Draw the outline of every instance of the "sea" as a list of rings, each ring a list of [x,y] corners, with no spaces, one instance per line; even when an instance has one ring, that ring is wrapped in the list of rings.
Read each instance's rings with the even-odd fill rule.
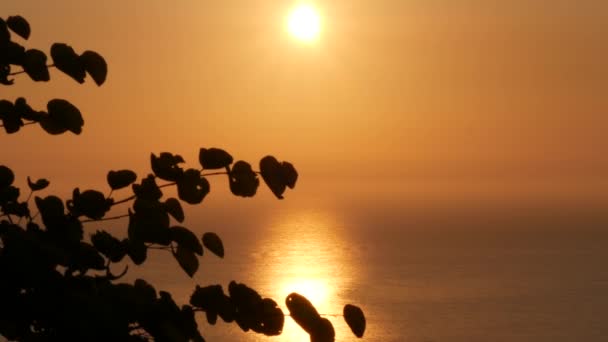
[[[199,234],[208,231],[216,232],[222,238],[226,252],[225,258],[219,258],[207,251],[201,259],[200,270],[190,279],[169,255],[160,251],[151,252],[147,267],[131,267],[126,280],[142,277],[152,281],[159,290],[169,290],[179,304],[187,303],[194,287],[220,283],[226,290],[230,280],[244,283],[258,291],[262,296],[275,299],[286,314],[285,298],[292,292],[302,294],[311,301],[319,313],[333,322],[338,342],[358,340],[341,317],[344,304],[358,305],[365,313],[367,325],[363,341],[404,342],[498,342],[502,341],[537,342],[608,341],[608,213],[602,205],[591,207],[573,203],[542,203],[535,200],[525,204],[514,204],[499,200],[472,202],[450,200],[442,201],[409,201],[388,195],[381,198],[371,192],[343,195],[339,200],[320,191],[310,196],[293,196],[280,201],[267,196],[259,200],[222,198],[207,201],[204,206],[187,208],[186,226]],[[200,330],[207,341],[284,342],[310,342],[309,337],[288,315],[282,335],[271,337],[243,331],[236,325],[219,321],[214,325],[209,325],[202,314],[198,319]]]

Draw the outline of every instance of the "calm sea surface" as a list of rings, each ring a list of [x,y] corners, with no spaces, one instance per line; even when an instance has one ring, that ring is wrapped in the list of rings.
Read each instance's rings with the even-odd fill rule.
[[[206,253],[202,260],[201,268],[193,280],[184,275],[173,259],[154,253],[149,270],[135,269],[129,277],[147,276],[161,289],[171,290],[179,303],[186,303],[195,284],[205,285],[219,283],[225,286],[232,280],[246,283],[265,296],[274,298],[285,310],[284,299],[290,292],[298,292],[308,297],[322,314],[326,314],[336,328],[336,341],[354,341],[354,337],[339,315],[344,304],[352,303],[362,307],[369,321],[364,341],[462,342],[481,341],[608,341],[608,220],[600,214],[592,217],[584,213],[550,210],[541,215],[510,211],[483,212],[476,208],[464,214],[459,210],[424,212],[390,209],[382,211],[362,208],[345,210],[319,203],[285,205],[286,201],[259,212],[248,202],[227,207],[210,205],[204,212],[193,212],[186,223],[197,231],[216,231],[222,236],[226,249],[225,260]],[[202,316],[198,323],[208,341],[309,341],[308,337],[288,316],[283,336],[269,337],[240,331],[236,324],[219,323],[209,327]]]

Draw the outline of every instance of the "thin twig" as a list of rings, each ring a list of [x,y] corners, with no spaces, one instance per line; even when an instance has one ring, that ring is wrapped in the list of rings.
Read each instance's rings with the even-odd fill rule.
[[[129,214],[125,214],[121,215],[98,219],[92,219],[82,220],[81,223],[97,222],[106,221],[115,220],[123,218],[129,217]]]

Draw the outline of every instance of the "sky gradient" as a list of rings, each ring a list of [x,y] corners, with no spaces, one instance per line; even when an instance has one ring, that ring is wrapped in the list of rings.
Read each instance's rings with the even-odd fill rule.
[[[21,75],[13,87],[2,87],[0,97],[12,100],[24,95],[35,108],[43,109],[50,98],[65,98],[80,108],[86,121],[82,136],[48,136],[37,126],[27,126],[18,135],[0,135],[1,161],[22,176],[48,177],[60,187],[95,186],[103,182],[108,169],[129,168],[147,173],[150,152],[168,151],[182,154],[194,166],[199,147],[224,147],[237,158],[255,162],[268,153],[293,162],[302,174],[302,186],[319,189],[329,184],[354,189],[365,183],[367,195],[379,187],[392,188],[394,193],[451,193],[455,200],[473,196],[538,200],[561,198],[599,205],[608,198],[608,95],[608,4],[604,1],[452,1],[442,0],[314,1],[324,21],[321,36],[315,44],[302,44],[287,36],[284,19],[294,2],[262,0],[240,1],[60,1],[46,2],[24,0],[0,2],[2,16],[21,14],[32,24],[32,36],[25,46],[48,51],[53,42],[66,42],[80,52],[90,49],[103,54],[109,65],[108,82],[99,89],[91,81],[82,86],[53,69],[50,83],[35,84]]]

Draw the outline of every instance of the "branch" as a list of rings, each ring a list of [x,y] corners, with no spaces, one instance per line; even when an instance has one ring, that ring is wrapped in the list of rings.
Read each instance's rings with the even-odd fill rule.
[[[124,215],[121,215],[110,217],[98,219],[90,219],[82,220],[81,223],[97,222],[106,221],[115,220],[128,217],[130,215],[126,214],[122,214]]]
[[[21,70],[16,72],[10,73],[9,72],[8,76],[13,76],[25,73],[27,71],[23,70]],[[47,64],[47,68],[52,68],[56,66],[53,64],[49,64],[48,66]]]

